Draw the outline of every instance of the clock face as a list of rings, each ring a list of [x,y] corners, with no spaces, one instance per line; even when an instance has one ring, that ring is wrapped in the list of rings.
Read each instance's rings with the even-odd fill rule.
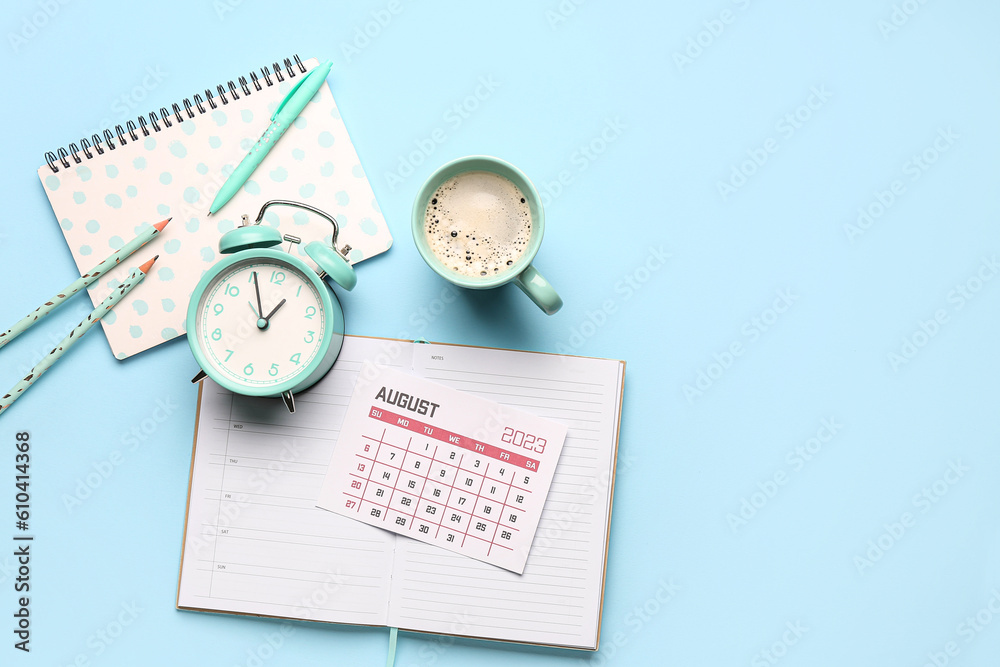
[[[212,280],[202,294],[197,317],[197,338],[212,371],[240,384],[264,389],[291,381],[308,370],[316,360],[329,325],[320,295],[313,283],[295,267],[280,260],[267,258],[250,258],[229,267]]]

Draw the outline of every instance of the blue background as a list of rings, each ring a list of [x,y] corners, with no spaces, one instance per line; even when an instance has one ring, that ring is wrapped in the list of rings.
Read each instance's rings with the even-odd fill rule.
[[[851,665],[997,664],[1000,623],[988,606],[1000,581],[997,310],[1000,286],[989,265],[1000,247],[997,229],[999,5],[981,0],[813,3],[773,0],[646,3],[562,2],[282,4],[245,0],[129,4],[17,0],[5,5],[0,63],[6,77],[0,253],[0,325],[16,320],[74,277],[73,264],[35,173],[44,152],[290,54],[336,59],[330,83],[396,242],[391,252],[358,266],[359,287],[344,300],[351,332],[622,358],[628,366],[600,653],[592,654],[405,635],[399,644],[398,665],[614,664]],[[118,363],[100,333],[93,333],[1,419],[0,536],[13,533],[13,434],[28,429],[32,440],[32,654],[12,649],[13,558],[0,555],[0,653],[5,664],[177,665],[279,665],[382,664],[386,630],[299,624],[274,652],[265,648],[280,622],[175,611],[174,606],[194,419],[196,366],[182,340]],[[514,288],[464,295],[437,317],[423,316],[445,284],[421,263],[409,237],[410,202],[425,177],[443,161],[473,153],[495,154],[520,166],[547,195],[547,234],[536,264],[566,298],[562,312],[546,318]],[[90,308],[76,301],[0,352],[0,381],[11,384]],[[399,183],[387,176],[439,127],[447,137]],[[477,90],[481,77],[497,84],[457,126],[446,113]],[[124,606],[135,605],[134,620],[110,645],[99,639]],[[645,269],[652,247],[672,255],[657,271]],[[95,489],[79,487],[91,472],[110,470]],[[873,212],[868,229],[855,228],[859,207]],[[678,587],[668,602],[656,599],[663,583]],[[792,305],[770,312],[780,290]],[[166,74],[143,89],[149,68]],[[835,436],[820,430],[824,418],[838,424]],[[808,462],[793,451],[812,446]]]

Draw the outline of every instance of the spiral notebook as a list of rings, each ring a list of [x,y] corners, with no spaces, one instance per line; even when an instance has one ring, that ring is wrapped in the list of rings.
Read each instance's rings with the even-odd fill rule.
[[[297,412],[290,416],[280,400],[238,396],[205,379],[200,388],[177,600],[179,609],[364,625],[389,626],[411,631],[592,650],[598,647],[609,539],[625,367],[625,361],[464,346],[345,336],[343,350],[329,374],[315,386],[297,397]],[[373,362],[565,424],[569,428],[522,575],[316,507],[357,378],[372,378]],[[459,506],[449,494],[444,503],[455,512]]]
[[[350,244],[352,264],[388,250],[393,240],[328,86],[323,86],[236,196],[216,214],[207,217],[209,205],[225,179],[267,127],[274,110],[297,79],[318,63],[314,58],[303,62],[296,56],[242,77],[155,111],[49,153],[37,173],[80,273],[87,271],[144,228],[168,217],[174,218],[160,236],[88,290],[93,303],[100,303],[134,266],[158,253],[160,257],[154,271],[101,322],[116,358],[123,359],[183,334],[188,298],[204,271],[219,259],[218,240],[223,233],[237,226],[243,213],[254,219],[264,202],[274,199],[301,201],[335,216],[340,228],[338,244]],[[314,267],[303,251],[307,241],[331,238],[332,226],[321,218],[286,206],[268,209],[262,222],[303,240],[291,250]]]

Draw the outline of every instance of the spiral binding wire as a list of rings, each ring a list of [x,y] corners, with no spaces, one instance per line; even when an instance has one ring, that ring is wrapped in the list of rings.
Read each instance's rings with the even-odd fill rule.
[[[284,75],[280,62],[274,62],[270,68],[266,65],[260,69],[262,80],[253,70],[249,74],[249,82],[246,76],[239,76],[237,82],[230,80],[224,85],[217,85],[215,94],[209,87],[204,90],[204,96],[195,93],[192,98],[184,98],[181,104],[173,103],[170,110],[165,107],[149,113],[148,120],[141,115],[135,121],[129,120],[124,126],[116,124],[113,132],[109,129],[103,130],[103,137],[95,132],[89,140],[85,137],[78,143],[69,143],[67,147],[59,147],[55,153],[49,151],[44,154],[47,164],[54,173],[59,173],[59,162],[65,170],[71,167],[70,158],[78,165],[85,159],[92,159],[95,155],[103,155],[106,149],[113,150],[128,143],[126,137],[131,141],[138,141],[140,131],[143,137],[150,136],[150,126],[155,133],[172,126],[171,115],[178,124],[194,118],[196,114],[204,114],[219,107],[219,102],[225,106],[231,100],[238,100],[241,95],[249,96],[255,91],[261,91],[265,85],[269,87],[288,78],[294,78],[298,73],[305,73],[306,69],[297,53],[292,59],[284,58]],[[81,151],[85,157],[80,156]]]

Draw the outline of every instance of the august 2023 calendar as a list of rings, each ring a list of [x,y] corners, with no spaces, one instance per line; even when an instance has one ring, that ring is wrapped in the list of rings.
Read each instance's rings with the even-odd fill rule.
[[[565,425],[385,367],[372,376],[358,380],[317,503],[318,507],[519,573],[523,570],[567,432]]]

